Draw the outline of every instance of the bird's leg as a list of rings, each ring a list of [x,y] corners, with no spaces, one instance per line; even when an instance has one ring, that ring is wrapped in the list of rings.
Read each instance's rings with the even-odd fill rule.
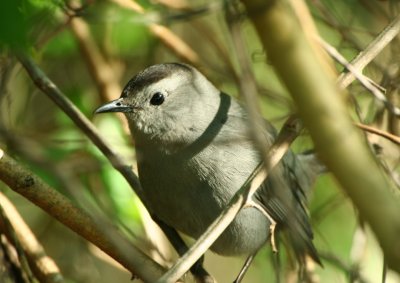
[[[234,281],[233,283],[240,283],[242,280],[245,274],[249,268],[255,256],[258,251],[255,253],[250,255],[246,260],[238,275]]]
[[[278,224],[274,221],[275,222],[272,222],[269,228],[270,228],[271,237],[271,241],[272,251],[276,253],[278,252],[278,250],[276,246],[275,237],[275,232],[276,224]],[[272,221],[272,218],[271,219]]]
[[[179,255],[180,257],[187,252],[188,248],[187,246],[181,237],[175,229],[165,223],[156,216],[152,215],[152,219],[157,223],[172,245]],[[203,256],[189,269],[195,278],[199,279],[200,282],[211,283],[215,282],[214,278],[205,270],[203,266],[204,256]]]
[[[271,243],[272,251],[276,253],[278,250],[276,246],[275,235],[275,229],[277,225],[277,223],[272,217],[263,207],[251,200],[249,200],[246,205],[246,206],[253,207],[259,210],[270,222],[270,227],[269,225],[270,233],[271,237],[270,238]]]

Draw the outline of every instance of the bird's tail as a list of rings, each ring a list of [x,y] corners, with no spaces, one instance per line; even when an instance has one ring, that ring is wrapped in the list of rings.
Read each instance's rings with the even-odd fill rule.
[[[307,255],[315,262],[321,266],[323,265],[316,249],[313,243],[313,235],[310,227],[292,227],[295,226],[299,226],[298,224],[305,226],[309,226],[309,222],[305,223],[287,223],[288,227],[284,233],[289,243],[290,249],[294,254],[297,260],[302,264],[305,260]]]

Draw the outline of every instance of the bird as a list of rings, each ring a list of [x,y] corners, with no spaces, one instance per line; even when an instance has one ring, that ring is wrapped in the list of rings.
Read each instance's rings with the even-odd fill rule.
[[[219,215],[234,195],[262,161],[262,155],[251,137],[249,115],[241,102],[220,90],[194,67],[183,63],[163,63],[150,66],[138,73],[127,83],[120,97],[97,108],[94,113],[121,112],[125,114],[134,141],[137,158],[138,173],[149,212],[171,227],[193,238],[197,239]],[[225,256],[251,255],[257,252],[268,240],[272,236],[270,229],[272,220],[276,222],[277,228],[285,234],[296,257],[304,260],[306,254],[316,262],[321,263],[316,249],[313,243],[313,235],[306,206],[308,193],[312,185],[314,175],[307,162],[289,150],[280,162],[272,171],[253,196],[253,200],[271,217],[267,217],[256,207],[246,207],[240,211],[232,222],[213,244],[210,248],[213,252]],[[252,125],[263,134],[267,148],[273,144],[277,134],[271,123],[266,120],[264,125]]]

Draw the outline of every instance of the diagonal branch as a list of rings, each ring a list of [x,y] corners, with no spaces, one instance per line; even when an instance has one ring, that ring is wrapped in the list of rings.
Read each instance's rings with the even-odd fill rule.
[[[360,72],[391,42],[400,32],[400,14],[369,44],[369,45],[353,59],[350,63],[354,68]],[[345,89],[355,78],[354,73],[350,71],[351,72],[343,73],[339,78],[339,84]]]
[[[85,115],[84,116],[76,106],[65,96],[62,93],[57,87],[42,71],[35,63],[32,59],[24,54],[20,53],[17,56],[24,67],[37,87],[64,111],[69,117],[86,135],[99,149],[108,159],[115,169],[121,173],[140,198],[144,203],[141,186],[138,178],[131,169],[123,160],[108,144],[104,139],[102,139],[97,130]]]
[[[389,111],[394,115],[398,117],[400,116],[400,109],[396,107],[391,103],[387,100],[386,96],[382,93],[380,89],[373,84],[370,79],[365,76],[357,69],[344,58],[334,47],[330,45],[321,38],[319,38],[319,42],[328,53],[337,61],[344,66],[364,87],[374,95],[376,99],[382,102]],[[341,79],[343,77],[339,77],[338,82],[339,86],[344,88],[346,82]],[[362,58],[364,57],[359,57]]]

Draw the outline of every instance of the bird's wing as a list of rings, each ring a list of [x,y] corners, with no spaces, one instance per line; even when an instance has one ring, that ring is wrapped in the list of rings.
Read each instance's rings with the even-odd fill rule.
[[[313,258],[317,263],[321,264],[316,249],[312,243],[313,235],[306,207],[306,197],[305,190],[309,188],[303,188],[299,181],[302,176],[297,176],[299,170],[296,169],[296,166],[303,166],[292,152],[288,152],[283,159],[270,173],[266,180],[257,191],[254,196],[255,201],[277,222],[277,229],[286,231],[291,246],[295,254],[299,260],[303,260],[306,253]]]

